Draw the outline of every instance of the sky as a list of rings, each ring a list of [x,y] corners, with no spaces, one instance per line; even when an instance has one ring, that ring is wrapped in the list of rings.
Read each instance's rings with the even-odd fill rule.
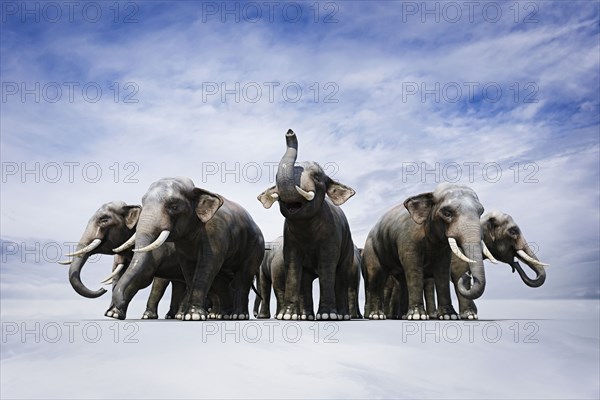
[[[103,204],[116,199],[137,205],[152,182],[167,176],[188,176],[198,185],[242,204],[257,222],[268,242],[281,234],[283,219],[276,207],[266,211],[255,197],[273,184],[275,165],[285,150],[284,134],[291,127],[299,137],[299,160],[317,160],[332,178],[354,188],[357,194],[343,205],[356,244],[361,248],[370,229],[386,210],[445,181],[469,185],[476,191],[486,211],[501,210],[513,216],[540,259],[549,264],[547,284],[537,289],[526,288],[506,265],[487,266],[489,280],[486,295],[492,298],[599,298],[599,88],[599,2],[361,2],[80,2],[76,4],[2,1],[1,50],[1,126],[2,189],[1,194],[2,296],[26,296],[31,288],[13,285],[15,280],[33,282],[39,279],[57,284],[53,296],[71,296],[63,268],[54,264],[80,237],[90,216]],[[110,257],[98,258],[99,268],[85,268],[82,279],[108,273]]]
[[[397,1],[282,1],[268,2],[158,1],[26,2],[0,0],[0,149],[1,165],[0,216],[1,384],[3,398],[132,397],[198,397],[200,392],[186,383],[204,376],[210,383],[200,395],[210,397],[409,397],[598,398],[598,300],[600,293],[600,5],[599,1],[427,2]],[[269,242],[282,234],[283,218],[276,207],[266,210],[255,197],[273,184],[276,165],[285,150],[285,132],[292,128],[299,139],[299,161],[317,160],[331,177],[357,191],[343,206],[356,244],[362,247],[370,229],[388,209],[445,181],[472,186],[486,211],[499,210],[512,215],[539,258],[549,264],[545,285],[535,289],[526,287],[507,265],[486,264],[487,287],[478,304],[480,317],[498,325],[503,337],[496,344],[480,332],[476,342],[397,339],[409,325],[389,321],[376,330],[368,320],[339,326],[339,344],[330,347],[306,325],[298,345],[282,337],[269,341],[202,340],[197,336],[211,325],[178,328],[179,341],[168,342],[176,325],[136,321],[143,311],[148,290],[134,298],[125,323],[115,324],[102,317],[110,298],[83,299],[69,287],[66,267],[56,264],[80,237],[90,216],[103,204],[116,199],[138,205],[150,184],[166,176],[188,176],[197,186],[220,194],[246,207]],[[82,272],[82,281],[95,290],[110,271],[111,256],[93,258]],[[78,329],[74,342],[66,339],[70,322],[82,327],[97,323],[104,339],[95,345]],[[225,368],[235,385],[218,386]],[[142,346],[127,345],[129,327]],[[157,370],[160,379],[148,373],[155,362],[168,367]],[[147,352],[168,343],[171,351]],[[128,375],[115,377],[114,370],[128,370]],[[523,366],[525,374],[515,374],[514,365]],[[64,377],[77,377],[72,385],[65,385]],[[160,309],[163,316],[169,304],[165,299]],[[57,326],[63,336],[52,341]],[[271,377],[268,386],[253,385]],[[130,368],[137,361],[149,368]],[[467,334],[467,323],[455,326]],[[470,363],[454,362],[468,355]],[[299,378],[307,384],[289,386]],[[540,342],[523,342],[535,336]]]

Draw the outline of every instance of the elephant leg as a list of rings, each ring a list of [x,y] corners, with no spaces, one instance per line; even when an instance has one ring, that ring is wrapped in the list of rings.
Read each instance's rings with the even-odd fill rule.
[[[249,295],[253,282],[253,278],[260,267],[260,264],[263,258],[261,253],[261,256],[255,255],[248,258],[241,264],[234,276],[234,309],[232,318],[242,320],[249,319],[250,315],[248,308],[249,300]]]
[[[351,252],[350,257],[346,257],[338,267],[336,273],[335,288],[336,302],[336,306],[340,320],[349,320],[351,319],[349,295],[348,297],[350,288],[349,271],[352,267],[353,257],[353,252]]]
[[[255,318],[263,319],[267,319],[271,317],[270,305],[271,297],[271,285],[272,287],[271,277],[266,274],[262,267],[259,272],[259,284],[258,289],[262,300],[260,300],[260,309]],[[278,299],[278,305],[280,300]]]
[[[426,310],[428,317],[436,319],[437,317],[437,309],[435,299],[435,282],[433,276],[427,276],[424,281],[424,291]]]
[[[404,269],[408,293],[408,309],[407,314],[402,316],[403,318],[411,320],[420,319],[424,320],[428,318],[424,306],[423,294],[424,288],[424,261],[422,255],[420,255],[418,251],[407,249],[404,254],[405,261],[404,264]],[[403,259],[402,255],[398,258]]]
[[[372,247],[370,240],[367,240],[363,253],[363,261],[365,276],[365,290],[366,294],[365,313],[365,317],[369,319],[381,320],[385,319],[385,314],[383,306],[384,294],[384,287],[389,274],[382,266]]]
[[[318,269],[320,297],[319,302],[319,307],[317,312],[316,319],[321,320],[338,320],[340,315],[337,309],[336,294],[336,263],[328,260],[320,260]],[[343,285],[345,290],[343,290],[342,295],[347,301],[347,286]]]
[[[434,277],[434,282],[438,305],[437,313],[439,319],[458,319],[458,316],[451,303],[450,282],[450,253],[444,253],[436,257],[435,264],[432,265]]]
[[[254,304],[253,309],[253,314],[255,318],[257,318],[259,313],[260,305],[263,298],[261,291],[260,284],[260,272],[261,271],[257,272],[255,281],[256,283],[256,287],[258,292],[255,296]]]
[[[186,280],[191,274],[193,278],[191,282],[186,281],[187,287],[187,291],[183,306],[183,320],[190,321],[205,320],[209,317],[206,308],[206,298],[215,278],[223,263],[223,256],[212,255],[211,257],[201,258],[195,262],[192,260],[180,260],[180,264]],[[196,269],[196,265],[201,266]]]
[[[300,319],[305,320],[314,320],[315,316],[314,312],[313,297],[313,282],[316,278],[315,274],[311,273],[305,269],[302,276],[302,281],[301,302]]]
[[[165,315],[165,319],[171,319],[175,318],[178,312],[184,296],[185,295],[186,287],[185,282],[177,281],[171,281],[172,287],[171,299],[170,306],[168,313]]]
[[[148,299],[146,309],[141,319],[158,319],[158,305],[164,294],[170,282],[168,279],[157,278],[155,277],[152,284],[151,292]]]
[[[135,265],[130,265],[119,279],[113,291],[111,308],[106,311],[105,316],[117,319],[125,319],[128,306],[132,299],[138,291],[148,286],[152,283],[157,267],[155,260],[148,253],[144,253],[142,260]]]
[[[300,298],[302,275],[303,269],[299,254],[295,248],[286,244],[290,241],[284,240],[284,270],[286,270],[284,298],[284,303],[281,309],[277,314],[277,319],[282,319],[287,320],[294,319],[298,319],[300,308]]]
[[[348,286],[348,299],[349,309],[350,315],[352,319],[361,319],[363,318],[360,312],[359,304],[358,300],[359,294],[360,280],[358,276],[353,278],[352,284]]]
[[[224,274],[217,274],[214,280],[209,293],[209,299],[211,300],[212,306],[208,314],[209,319],[231,319],[233,312],[233,301],[231,293],[231,280]]]

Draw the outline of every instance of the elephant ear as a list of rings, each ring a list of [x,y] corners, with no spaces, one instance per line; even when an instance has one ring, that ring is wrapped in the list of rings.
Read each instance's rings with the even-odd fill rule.
[[[432,191],[428,193],[425,193],[415,196],[409,198],[404,201],[404,206],[408,211],[412,219],[419,225],[424,223],[430,214],[434,204],[433,195]]]
[[[278,191],[276,186],[274,186],[269,188],[257,196],[257,198],[262,204],[264,208],[269,209],[274,203],[278,198]]]
[[[485,216],[483,221],[484,231],[484,236],[486,232],[494,243],[496,240],[495,233],[499,223],[492,213],[491,213],[486,216]]]
[[[193,188],[193,196],[197,202],[195,211],[197,216],[203,223],[207,223],[214,215],[223,204],[224,200],[221,196],[199,188]]]
[[[128,229],[132,229],[136,226],[141,212],[142,207],[139,205],[128,205],[123,208],[123,214],[125,218],[125,223]]]
[[[335,205],[339,206],[343,204],[351,197],[356,193],[351,187],[345,185],[328,178],[327,181],[327,189],[326,193]]]

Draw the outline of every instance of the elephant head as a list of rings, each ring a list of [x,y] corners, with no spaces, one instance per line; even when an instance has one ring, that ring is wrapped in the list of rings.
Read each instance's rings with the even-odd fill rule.
[[[446,243],[454,254],[459,258],[469,263],[470,275],[466,272],[459,281],[459,292],[468,299],[474,299],[481,296],[485,288],[485,276],[483,262],[482,232],[480,222],[480,218],[484,210],[475,192],[470,188],[466,186],[443,183],[437,186],[434,192],[426,193],[408,198],[403,204],[417,224],[423,224],[427,237],[439,243]]]
[[[98,209],[90,219],[84,232],[74,252],[66,255],[72,259],[59,263],[70,265],[69,272],[69,280],[74,290],[83,297],[95,298],[104,294],[106,290],[102,288],[96,291],[91,290],[82,283],[80,275],[83,266],[91,255],[98,254],[115,254],[114,248],[122,243],[134,233],[141,207],[137,205],[129,205],[121,201],[115,201],[105,204]],[[119,271],[115,270],[107,279],[108,281],[118,274],[123,267],[119,267]]]
[[[296,165],[298,146],[298,140],[295,133],[290,129],[285,135],[287,149],[279,163],[276,179],[276,185],[261,193],[258,198],[265,208],[270,208],[275,201],[279,201],[280,210],[285,219],[308,219],[314,217],[320,210],[327,194],[333,203],[338,206],[346,202],[355,192],[352,188],[335,181],[329,177],[316,162],[306,162]]]
[[[164,178],[152,184],[142,200],[142,210],[140,214],[135,236],[135,247],[134,252],[143,253],[156,249],[168,240],[172,241],[184,238],[198,226],[209,221],[224,202],[221,196],[195,187],[191,179],[182,177]]]
[[[525,284],[531,287],[539,287],[545,282],[546,274],[544,267],[548,265],[539,261],[529,246],[522,233],[521,230],[510,215],[497,211],[492,211],[483,216],[481,223],[484,241],[487,246],[495,258],[507,264],[511,265],[513,272],[517,271]],[[536,277],[532,279],[528,277],[517,260],[519,260],[523,262],[536,273]]]

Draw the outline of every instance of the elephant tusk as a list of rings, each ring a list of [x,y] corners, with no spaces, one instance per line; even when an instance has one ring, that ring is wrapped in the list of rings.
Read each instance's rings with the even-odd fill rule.
[[[94,239],[90,244],[83,248],[79,250],[72,253],[67,254],[64,256],[71,257],[78,256],[90,252],[96,248],[101,244],[101,239]]]
[[[133,252],[148,252],[153,250],[161,246],[167,239],[170,233],[171,232],[167,230],[163,230],[155,241],[147,246],[144,247],[139,249],[134,249]]]
[[[120,272],[124,267],[124,264],[118,264],[114,271],[108,276],[105,279],[101,281],[101,284],[108,284],[112,282],[113,278],[115,278]]]
[[[57,263],[63,265],[69,265],[74,261],[72,260],[60,260],[62,261],[58,261]]]
[[[114,282],[113,281],[111,278],[110,280],[101,282],[102,284],[106,285],[110,285]]]
[[[453,253],[460,259],[466,262],[471,263],[476,263],[476,261],[472,260],[464,255],[460,249],[455,239],[448,237],[448,242]]]
[[[306,200],[311,201],[314,199],[315,195],[314,191],[305,192],[303,189],[296,185],[295,187],[299,194],[303,196]]]
[[[495,264],[499,263],[498,262],[493,256],[485,244],[483,240],[482,239],[481,244],[482,244],[483,254],[487,257],[489,261]]]
[[[279,196],[277,193],[273,193],[271,194],[270,195],[273,200],[278,200]]]
[[[551,265],[549,264],[543,263],[531,257],[526,253],[522,250],[518,250],[517,253],[518,257],[529,263],[544,267]]]
[[[118,253],[126,249],[131,247],[135,244],[135,240],[136,234],[134,233],[127,241],[118,247],[111,250],[115,253]]]

